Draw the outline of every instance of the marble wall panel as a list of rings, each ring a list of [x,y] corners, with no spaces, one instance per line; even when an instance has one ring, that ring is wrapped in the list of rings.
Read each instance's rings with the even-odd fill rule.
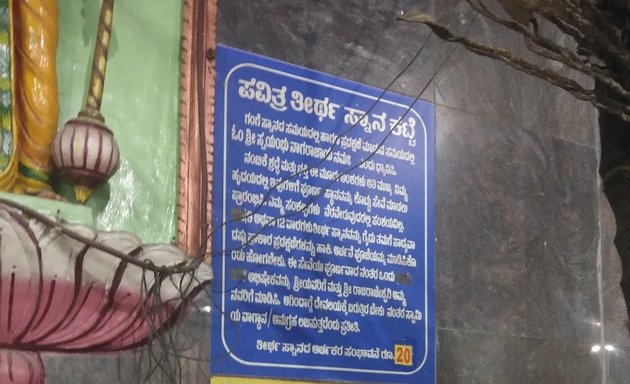
[[[526,362],[523,358],[525,352],[526,344],[523,338],[511,336],[503,336],[487,333],[454,331],[440,329],[438,333],[438,347],[437,360],[438,384],[478,384],[497,383],[526,384]]]
[[[421,98],[433,100],[431,81],[449,51],[436,36],[430,34],[426,27],[397,20],[400,15],[420,7],[428,11],[435,11],[435,1],[418,3],[410,0],[397,0],[386,3],[376,0],[348,0],[341,7],[334,0],[320,1],[300,1],[283,0],[254,2],[232,1],[220,4],[218,31],[220,42],[229,45],[335,75],[383,88],[387,87],[409,65],[404,74],[394,82],[392,89],[415,97],[425,88]],[[421,48],[425,48],[415,61],[411,59]]]
[[[526,168],[523,195],[526,220],[525,230],[527,235],[526,255],[527,265],[527,335],[533,337],[566,338],[576,340],[595,341],[600,339],[600,328],[596,325],[601,322],[597,263],[599,239],[597,200],[597,155],[592,149],[561,140],[529,133],[530,138],[521,142],[529,154],[522,166]]]
[[[600,384],[605,383],[601,355],[591,352],[591,344],[572,341],[528,338],[526,342],[526,383],[537,384]]]
[[[489,115],[499,119],[510,126],[518,126],[545,135],[547,135],[595,148],[597,134],[596,111],[590,104],[578,100],[566,92],[554,87],[543,81],[516,71],[504,64],[469,52],[458,46],[435,79],[436,102],[441,104],[481,115]],[[508,48],[523,57],[531,56],[522,45],[522,39],[504,28],[495,25],[481,17],[477,17],[465,33],[475,39],[496,46]],[[572,72],[561,66],[555,65],[553,69],[564,75],[575,76]],[[582,80],[586,86],[590,86],[589,81]]]
[[[498,121],[439,106],[437,110],[436,159],[436,301],[438,325],[445,328],[515,335],[524,334],[526,325],[525,293],[527,288],[525,250],[525,213],[522,200],[523,186],[519,181],[522,170],[522,152],[519,147],[521,131],[515,135],[504,129]]]
[[[628,363],[630,360],[630,347],[626,345],[621,347],[617,346],[614,351],[607,352],[607,371],[606,376],[607,380],[607,384],[622,384],[627,383],[630,377],[630,364]]]

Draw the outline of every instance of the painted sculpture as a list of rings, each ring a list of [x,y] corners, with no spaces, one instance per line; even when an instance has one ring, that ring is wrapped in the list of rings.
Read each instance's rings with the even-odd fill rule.
[[[135,235],[123,232],[99,232],[85,226],[64,224],[53,218],[46,217],[8,201],[0,201],[0,384],[43,384],[45,375],[40,353],[46,351],[69,352],[95,352],[118,351],[143,345],[149,337],[174,324],[185,311],[187,305],[212,279],[211,269],[204,263],[196,264],[180,273],[174,267],[192,263],[181,250],[171,245],[143,245]],[[149,271],[145,266],[160,266],[164,273]],[[127,255],[126,260],[115,256],[115,251]]]
[[[58,33],[57,17],[58,10],[56,1],[46,0],[24,0],[18,1],[0,0],[0,114],[2,131],[0,151],[0,190],[38,195],[51,189],[48,182],[53,166],[51,156],[51,144],[57,128],[58,106],[56,64],[56,53]]]
[[[45,384],[45,368],[39,353],[48,351],[61,352],[108,352],[125,350],[145,345],[149,339],[175,324],[186,311],[187,306],[212,280],[211,270],[204,261],[204,247],[195,260],[174,245],[145,245],[132,233],[99,231],[84,225],[68,224],[15,203],[0,199],[0,383],[17,384]],[[115,171],[119,157],[118,148],[100,113],[108,45],[111,32],[113,0],[103,0],[97,41],[86,107],[55,136],[58,112],[55,67],[55,51],[57,39],[57,2],[53,0],[0,0],[0,150],[0,190],[39,195],[51,192],[48,182],[54,158],[62,176],[77,184],[75,195],[80,203],[88,199],[92,188]],[[207,225],[198,224],[189,233],[199,232],[198,241],[184,242],[190,254],[205,241]],[[199,172],[208,165],[199,166],[197,158],[185,163]],[[179,215],[183,220],[195,214],[195,209]],[[202,193],[197,196],[204,203],[206,195]],[[195,177],[189,185],[199,184]],[[34,66],[22,65],[23,60]]]
[[[58,104],[56,66],[56,52],[58,36],[58,6],[56,0],[26,0],[20,1],[0,0],[0,122],[2,129],[0,152],[0,190],[49,197],[53,194],[48,181],[53,168],[53,160],[62,177],[74,186],[76,201],[84,204],[90,196],[93,188],[105,181],[116,171],[119,159],[119,150],[113,134],[106,126],[100,112],[109,44],[111,34],[113,10],[113,0],[103,1],[86,106],[75,119],[69,120],[62,131],[57,134]]]

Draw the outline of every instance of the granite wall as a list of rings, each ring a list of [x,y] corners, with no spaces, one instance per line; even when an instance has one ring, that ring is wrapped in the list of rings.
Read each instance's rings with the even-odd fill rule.
[[[399,92],[426,99],[436,103],[436,259],[438,346],[438,384],[627,384],[630,380],[630,338],[624,327],[625,311],[619,287],[620,265],[613,243],[615,222],[598,182],[598,139],[597,112],[588,104],[579,102],[564,92],[488,59],[475,56],[455,45],[443,43],[424,26],[396,21],[397,16],[422,8],[466,34],[528,55],[519,37],[471,15],[465,1],[360,0],[223,0],[219,6],[219,42],[378,87],[387,87],[421,48],[419,56],[391,88]],[[73,359],[48,357],[49,383],[89,383],[134,382],[135,359],[147,356],[147,350],[110,357]],[[185,360],[183,383],[203,383],[206,363],[196,364],[197,355]],[[207,320],[201,312],[191,318],[193,341],[207,340]],[[168,383],[166,376],[156,372],[150,383]],[[93,375],[95,370],[111,371],[112,375]]]

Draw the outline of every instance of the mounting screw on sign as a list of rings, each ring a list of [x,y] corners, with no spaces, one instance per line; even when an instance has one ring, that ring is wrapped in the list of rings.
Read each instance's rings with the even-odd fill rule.
[[[394,361],[396,365],[412,366],[413,351],[413,347],[411,345],[407,345],[395,344],[394,347]]]

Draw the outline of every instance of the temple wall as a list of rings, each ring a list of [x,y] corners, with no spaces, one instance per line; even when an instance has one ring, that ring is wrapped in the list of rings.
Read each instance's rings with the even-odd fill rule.
[[[520,38],[479,18],[472,18],[464,1],[358,0],[332,1],[258,0],[219,1],[218,42],[379,87],[387,87],[424,43],[424,50],[391,89],[436,103],[436,257],[437,371],[439,384],[509,383],[514,384],[626,384],[630,375],[630,338],[623,325],[625,310],[618,285],[620,274],[619,260],[612,242],[616,225],[602,192],[597,172],[599,153],[597,114],[593,107],[543,82],[517,72],[500,63],[474,55],[453,44],[444,43],[423,26],[395,21],[399,14],[420,8],[454,24],[468,35],[528,54]],[[121,219],[125,228],[138,228],[146,239],[161,240],[174,231],[174,223],[159,222],[151,207],[164,206],[175,196],[175,179],[142,162],[154,149],[152,140],[171,143],[158,153],[170,162],[176,154],[176,138],[169,129],[177,125],[177,53],[180,13],[178,1],[135,0],[118,2],[114,24],[116,29],[103,112],[123,144],[127,136],[144,135],[146,146],[120,149],[126,161],[112,182],[123,188],[130,179],[146,183],[158,177],[161,189],[134,190],[134,205],[122,204],[124,196],[112,191],[110,204],[94,203],[100,215],[97,222],[106,227]],[[63,0],[60,56],[61,120],[72,117],[81,105],[92,42],[95,9],[86,10],[91,20],[86,33],[82,11],[90,1]],[[147,350],[115,356],[87,357],[46,357],[50,383],[136,383],[139,361],[148,357]],[[207,314],[195,313],[177,340],[207,346]],[[184,359],[182,383],[203,383],[207,364]],[[157,372],[150,383],[169,383],[167,376]]]

